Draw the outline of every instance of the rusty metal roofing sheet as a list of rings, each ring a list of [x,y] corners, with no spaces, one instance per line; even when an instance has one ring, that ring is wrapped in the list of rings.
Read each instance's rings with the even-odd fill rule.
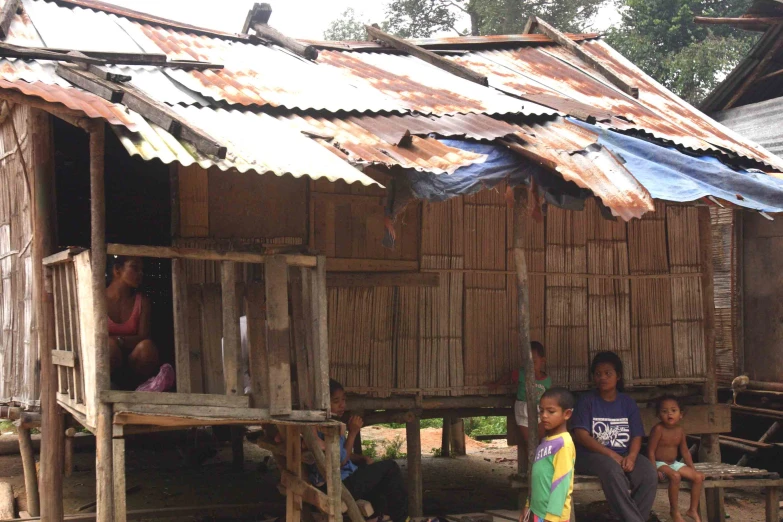
[[[406,134],[419,135],[435,134],[442,137],[461,137],[479,140],[492,140],[512,134],[517,131],[516,126],[482,114],[467,114],[438,117],[417,115],[365,116],[352,117],[349,119],[389,143],[398,143]]]
[[[366,186],[378,183],[328,150],[290,126],[264,113],[257,114],[231,110],[176,106],[172,108],[190,122],[201,128],[208,129],[213,137],[229,147],[225,160],[204,156],[186,142],[178,140],[166,131],[153,124],[145,123],[139,125],[136,133],[119,126],[113,128],[130,155],[140,155],[144,160],[158,159],[166,163],[177,161],[185,165],[198,164],[203,168],[218,166],[222,171],[234,168],[241,172],[252,170],[260,174],[270,172],[280,176],[287,174],[297,177],[307,176],[316,179],[325,178],[332,182],[340,180],[349,183],[358,182]]]
[[[516,136],[522,140],[521,146],[523,150],[513,149],[555,169],[563,178],[591,191],[616,215],[626,220],[639,217],[646,212],[654,210],[653,200],[646,188],[624,167],[622,161],[605,148],[597,144],[598,136],[594,133],[564,119],[558,119],[541,124],[520,125]]]
[[[381,53],[368,53],[325,51],[319,54],[318,62],[343,70],[359,80],[395,99],[407,109],[424,114],[442,115],[476,113],[491,114],[553,115],[557,112],[532,102],[519,100],[453,75],[412,56]]]
[[[601,41],[586,41],[581,46],[631,85],[639,87],[641,97],[637,100],[619,91],[598,73],[569,51],[555,45],[475,52],[449,58],[489,77],[490,84],[524,97],[528,94],[544,94],[573,100],[583,106],[595,107],[607,113],[626,119],[633,123],[621,127],[641,130],[661,139],[695,150],[721,154],[727,149],[747,158],[781,169],[783,161],[763,150],[739,139],[732,138],[732,133],[685,103],[656,83]],[[568,106],[564,104],[557,107],[568,113]]]
[[[278,47],[247,44],[185,33],[159,27],[118,19],[117,23],[147,52],[164,52],[170,59],[203,60],[224,65],[222,70],[189,71],[168,69],[166,74],[188,88],[205,96],[233,104],[284,107],[291,109],[370,112],[403,112],[404,106],[362,82],[352,80],[347,76],[332,69],[300,58]]]
[[[487,156],[450,147],[432,138],[413,136],[410,144],[406,146],[398,146],[394,143],[386,141],[354,121],[340,118],[322,118],[290,114],[283,116],[278,116],[278,120],[301,132],[316,138],[319,143],[339,155],[344,155],[349,162],[358,165],[377,165],[389,167],[397,166],[435,174],[452,173],[460,167],[485,161]]]

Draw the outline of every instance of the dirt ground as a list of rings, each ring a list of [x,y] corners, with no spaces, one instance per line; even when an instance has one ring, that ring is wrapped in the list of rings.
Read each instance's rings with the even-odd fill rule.
[[[283,502],[276,488],[278,476],[268,458],[269,454],[249,442],[245,442],[245,464],[241,472],[232,468],[230,446],[218,446],[216,455],[197,466],[185,465],[182,455],[184,450],[193,444],[181,441],[174,443],[171,435],[159,440],[149,436],[128,443],[127,458],[127,487],[137,486],[139,490],[128,495],[128,509],[133,510],[194,505],[263,502]],[[422,433],[424,500],[425,514],[433,516],[477,512],[492,509],[516,509],[516,494],[509,487],[508,478],[516,469],[516,449],[507,447],[504,440],[487,443],[468,440],[466,457],[452,458],[436,458],[431,449],[440,447],[441,429],[424,429]],[[64,500],[66,513],[91,512],[90,508],[78,511],[79,507],[95,500],[94,453],[84,452],[75,454],[75,473],[65,481]],[[726,490],[727,519],[748,522],[764,521],[763,496],[759,490]],[[582,520],[608,521],[613,520],[601,495],[593,492],[577,494],[575,498],[578,517]],[[19,509],[25,509],[26,503],[20,457],[14,456],[0,456],[0,480],[9,482],[13,485]],[[405,430],[370,427],[362,431],[363,439],[383,442],[405,437]],[[659,520],[670,521],[668,503],[665,491],[659,491],[654,510]],[[682,512],[686,509],[689,495],[685,492],[680,499]],[[203,517],[188,517],[175,520],[216,520]],[[397,461],[405,472],[405,458]]]

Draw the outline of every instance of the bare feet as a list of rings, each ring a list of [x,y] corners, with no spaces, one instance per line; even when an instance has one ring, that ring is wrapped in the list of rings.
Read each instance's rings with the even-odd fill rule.
[[[672,522],[685,522],[684,518],[683,518],[679,512],[680,511],[675,511],[671,512]]]
[[[692,509],[687,511],[686,512],[686,516],[691,518],[696,522],[701,522],[701,519],[699,515],[698,510]]]

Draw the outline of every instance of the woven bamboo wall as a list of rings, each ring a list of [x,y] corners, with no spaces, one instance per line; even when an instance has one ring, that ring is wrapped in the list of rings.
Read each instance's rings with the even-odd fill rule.
[[[524,241],[530,274],[531,338],[546,344],[548,368],[555,382],[578,388],[588,387],[588,363],[596,351],[610,349],[620,353],[626,364],[626,381],[639,384],[697,382],[704,379],[703,314],[701,307],[697,209],[657,202],[657,211],[628,224],[604,219],[593,201],[581,213],[550,207],[543,221],[526,220]],[[511,258],[512,232],[511,212],[501,191],[493,190],[443,203],[423,204],[420,253],[420,270],[440,273],[440,287],[330,289],[331,374],[354,391],[381,397],[393,394],[457,395],[490,393],[486,385],[519,366],[516,342],[516,290]]]
[[[0,274],[2,278],[0,320],[2,327],[2,339],[0,343],[0,404],[16,403],[25,406],[37,406],[39,402],[38,348],[37,340],[33,334],[32,271],[30,242],[32,238],[30,205],[31,157],[31,131],[29,124],[30,110],[26,106],[0,104]]]
[[[742,324],[739,304],[741,290],[738,284],[738,251],[736,238],[737,220],[737,211],[729,209],[713,208],[711,214],[713,229],[713,257],[715,288],[716,340],[717,372],[719,386],[729,386],[733,378],[740,374],[742,367],[740,343],[742,336]]]

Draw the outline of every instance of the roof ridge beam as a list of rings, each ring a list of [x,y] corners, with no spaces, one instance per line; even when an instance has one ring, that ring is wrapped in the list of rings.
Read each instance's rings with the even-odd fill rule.
[[[739,27],[747,30],[760,31],[764,31],[774,25],[783,23],[783,17],[713,17],[695,16],[693,19],[694,23],[705,25],[729,25]]]
[[[428,63],[451,74],[483,86],[489,86],[489,82],[487,77],[479,74],[470,69],[438,55],[433,52],[394,36],[383,31],[379,28],[371,25],[366,25],[365,27],[370,37]]]
[[[316,47],[312,45],[304,44],[283,34],[279,31],[268,25],[268,21],[271,16],[272,10],[270,5],[266,3],[256,3],[249,12],[243,28],[243,32],[247,33],[251,27],[255,30],[257,36],[274,43],[308,60],[316,60],[319,53]]]
[[[626,94],[634,98],[639,98],[639,91],[637,87],[632,87],[597,59],[585,52],[583,48],[578,45],[564,34],[543,20],[535,16],[531,16],[528,21],[525,30],[528,33],[537,28],[544,34],[556,43],[573,52],[576,56],[599,72],[613,85]]]

